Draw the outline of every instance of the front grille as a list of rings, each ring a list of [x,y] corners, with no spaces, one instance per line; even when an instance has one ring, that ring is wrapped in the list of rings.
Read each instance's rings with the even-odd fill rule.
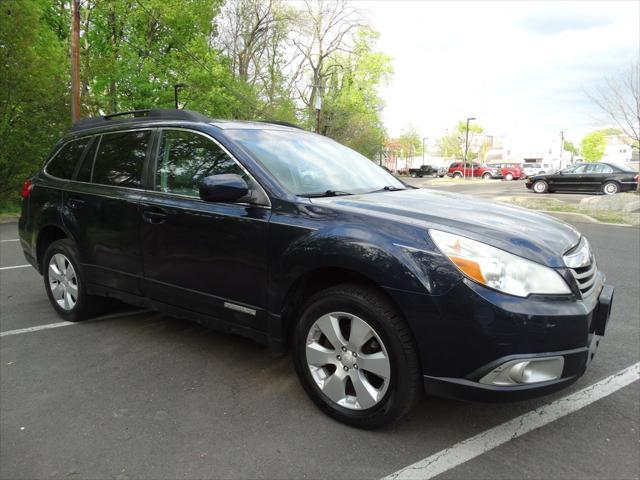
[[[578,285],[578,287],[583,297],[588,294],[594,288],[597,277],[597,266],[594,258],[590,265],[578,268],[570,269]]]

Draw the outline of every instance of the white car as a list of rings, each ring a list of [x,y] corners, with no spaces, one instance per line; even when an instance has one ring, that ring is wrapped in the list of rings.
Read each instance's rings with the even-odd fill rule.
[[[552,173],[556,170],[554,169],[551,164],[545,163],[532,163],[528,164],[524,163],[523,166],[523,171],[527,177],[548,173]]]

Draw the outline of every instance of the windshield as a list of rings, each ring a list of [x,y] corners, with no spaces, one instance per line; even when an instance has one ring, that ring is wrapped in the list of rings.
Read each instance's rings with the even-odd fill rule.
[[[385,189],[404,189],[404,185],[392,175],[362,155],[328,138],[302,131],[261,130],[253,129],[241,130],[228,130],[227,135],[240,144],[275,177],[284,188],[294,194],[302,196],[309,194],[355,194]]]

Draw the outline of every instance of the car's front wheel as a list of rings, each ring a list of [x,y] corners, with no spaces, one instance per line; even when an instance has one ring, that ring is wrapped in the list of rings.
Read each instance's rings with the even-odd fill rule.
[[[488,180],[492,178],[492,175],[490,173],[486,173],[482,175],[482,177],[484,180]]]
[[[296,371],[305,390],[317,406],[328,415],[344,423],[361,428],[377,428],[396,420],[409,411],[417,402],[422,394],[419,364],[411,333],[403,318],[384,296],[373,289],[355,284],[344,284],[324,290],[309,300],[296,327],[293,348]]]
[[[506,180],[509,181],[513,180],[514,179],[513,174],[509,173],[507,173],[505,177]]]
[[[609,181],[604,184],[602,188],[603,193],[607,195],[613,195],[619,192],[620,188],[618,183],[611,181]]]
[[[105,298],[92,296],[86,294],[86,280],[80,264],[77,260],[78,256],[75,245],[70,239],[64,239],[53,242],[46,251],[43,260],[43,275],[45,286],[49,300],[59,316],[68,321],[74,322],[83,320],[102,313],[105,303]]]
[[[542,180],[539,180],[534,182],[533,187],[532,187],[534,192],[539,194],[546,193],[548,190],[548,185],[546,181]]]
[[[461,172],[454,172],[453,174],[453,178],[462,178],[462,176],[463,176]]]

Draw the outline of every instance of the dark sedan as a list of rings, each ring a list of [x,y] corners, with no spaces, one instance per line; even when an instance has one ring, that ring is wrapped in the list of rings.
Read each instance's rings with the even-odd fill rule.
[[[638,172],[630,167],[623,164],[610,162],[600,162],[596,163],[578,163],[570,166],[558,172],[551,174],[536,175],[528,178],[525,186],[537,193],[550,193],[556,191],[580,191],[601,192],[608,195],[612,195],[621,192],[637,190],[638,184]]]

